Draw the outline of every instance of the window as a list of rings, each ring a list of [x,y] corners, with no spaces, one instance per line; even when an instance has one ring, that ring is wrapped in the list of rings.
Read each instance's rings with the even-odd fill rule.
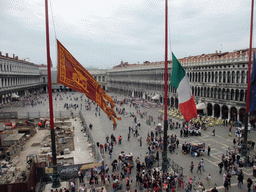
[[[235,73],[236,72],[232,71],[232,83],[235,83]]]
[[[223,83],[226,83],[226,72],[224,70],[223,75]]]
[[[231,83],[231,74],[229,70],[227,73],[227,83]]]
[[[245,71],[242,71],[242,76],[241,83],[245,83]]]
[[[240,73],[241,72],[237,71],[237,76],[236,83],[240,83]]]
[[[222,78],[222,72],[219,72],[219,83],[223,83],[221,82]]]

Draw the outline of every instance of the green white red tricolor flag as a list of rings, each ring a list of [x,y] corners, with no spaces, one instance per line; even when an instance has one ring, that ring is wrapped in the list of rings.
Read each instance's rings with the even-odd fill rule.
[[[179,102],[179,107],[182,114],[188,123],[192,118],[196,118],[197,116],[197,111],[194,99],[190,88],[189,83],[188,76],[187,78],[186,72],[177,59],[173,53],[172,54],[172,69],[171,82],[171,86],[172,86],[177,90]]]

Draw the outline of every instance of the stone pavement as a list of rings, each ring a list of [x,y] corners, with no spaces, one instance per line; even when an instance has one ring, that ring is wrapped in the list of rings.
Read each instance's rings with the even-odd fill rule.
[[[81,130],[82,128],[81,123],[79,118],[74,118],[76,119],[70,119],[71,122],[73,127],[75,127],[74,132],[74,146],[75,150],[73,151],[71,151],[71,153],[67,155],[63,155],[66,157],[74,157],[74,164],[92,163],[94,162],[94,158],[91,154],[89,148],[89,143],[84,135],[83,131],[82,133]]]
[[[228,137],[228,127],[222,126],[216,126],[210,127],[205,131],[202,131],[202,136],[191,136],[184,138],[185,137],[180,138],[179,133],[180,129],[168,130],[168,135],[175,133],[180,141],[180,147],[172,154],[168,153],[168,158],[170,158],[180,166],[184,168],[184,180],[186,183],[191,176],[195,183],[202,181],[206,187],[206,178],[209,172],[212,176],[210,188],[216,185],[219,191],[220,192],[224,191],[223,186],[223,180],[222,175],[219,174],[217,165],[221,159],[221,155],[226,152],[228,147],[232,149],[233,145],[232,141],[234,137],[234,129],[231,131],[233,132],[232,137]],[[128,127],[131,126],[135,126],[133,118],[122,116],[122,120],[117,122],[117,129],[113,131],[113,123],[107,117],[102,110],[100,115],[95,116],[95,107],[93,106],[91,111],[82,111],[85,116],[88,126],[90,122],[94,125],[92,131],[95,141],[104,144],[105,142],[105,137],[108,135],[114,134],[116,138],[121,134],[123,139],[121,145],[115,145],[114,147],[112,159],[110,159],[109,154],[105,154],[104,161],[110,168],[110,174],[112,174],[111,167],[112,161],[117,158],[121,151],[127,153],[132,152],[134,158],[139,157],[142,163],[147,152],[146,136],[148,131],[154,130],[155,126],[152,122],[151,126],[146,124],[146,118],[141,119],[137,114],[137,117],[141,124],[141,128],[139,131],[140,135],[143,139],[142,146],[139,145],[138,139],[132,135],[129,142],[127,141]],[[185,142],[195,142],[193,143],[203,142],[212,149],[210,156],[205,155],[201,157],[193,157],[189,154],[185,155],[181,153],[181,145]],[[202,174],[197,174],[194,170],[193,174],[189,172],[189,165],[192,160],[196,166],[202,157],[204,158],[205,164],[205,172],[202,171]],[[159,124],[158,117],[161,114],[158,112],[159,108],[139,108],[143,112],[147,112],[147,115],[153,116],[155,122]],[[76,103],[79,105],[85,102],[75,101],[68,101],[64,100],[54,100],[54,107],[61,111],[66,111],[63,107],[65,102],[72,103]],[[245,183],[242,190],[237,187],[237,177],[232,175],[231,184],[232,182],[232,187],[230,191],[245,191],[246,187]],[[245,180],[250,176],[255,182],[255,180],[252,176],[252,168],[242,168],[245,174]],[[131,190],[132,191],[136,188],[135,183],[135,170],[133,169],[130,177],[133,179]],[[124,105],[126,112],[136,112],[135,108]],[[254,139],[256,135],[256,131],[251,131],[248,136],[248,139]],[[34,111],[38,110],[38,106],[25,108],[29,111],[30,109]],[[115,95],[119,99],[126,97],[124,96],[110,93],[111,96]],[[47,110],[48,105],[44,106],[45,107],[40,106],[40,110]],[[212,136],[212,130],[216,129],[216,137]],[[75,93],[74,96],[80,97],[81,93]],[[171,117],[167,117],[173,119],[173,121],[181,121]],[[177,188],[177,191],[184,191],[184,189]],[[107,188],[108,191],[112,191],[112,188]],[[14,110],[18,110],[24,111],[24,108]],[[251,151],[251,154],[256,152]],[[160,160],[160,167],[161,165],[161,158]],[[115,171],[114,174],[119,172]]]

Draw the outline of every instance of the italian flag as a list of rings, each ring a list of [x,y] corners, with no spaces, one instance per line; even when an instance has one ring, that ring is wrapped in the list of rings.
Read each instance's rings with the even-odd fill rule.
[[[182,114],[187,121],[188,123],[192,118],[196,118],[197,116],[197,111],[194,99],[189,85],[189,81],[187,77],[186,72],[177,59],[173,53],[172,54],[172,69],[171,82],[171,86],[172,86],[177,90],[179,102],[179,107]]]

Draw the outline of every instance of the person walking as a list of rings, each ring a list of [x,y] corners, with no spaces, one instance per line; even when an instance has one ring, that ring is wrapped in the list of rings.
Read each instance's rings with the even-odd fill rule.
[[[205,171],[204,166],[204,159],[202,158],[200,162],[201,162],[201,168],[204,172]]]
[[[211,180],[211,174],[209,174],[206,179],[207,180],[207,184],[208,188],[210,188]]]
[[[176,143],[177,148],[178,150],[179,141],[177,138]]]
[[[193,161],[191,161],[190,168],[191,173],[193,173],[193,170],[194,166]]]
[[[222,174],[223,162],[222,161],[218,164],[219,168],[219,173]]]
[[[240,172],[238,174],[238,179],[237,177],[238,181],[238,187],[242,188],[243,181],[244,177],[243,171],[241,169]]]
[[[201,162],[199,162],[197,168],[197,172],[196,170],[197,174],[199,170],[201,174]]]
[[[225,190],[225,192],[228,192],[229,191],[229,187],[227,179],[225,179],[224,184],[223,183]]]
[[[111,159],[112,157],[112,148],[110,148],[109,153]]]
[[[251,178],[248,178],[247,180],[247,184],[248,192],[252,191],[251,190],[251,187],[253,182],[252,182]]]
[[[208,156],[210,156],[210,152],[211,150],[210,146],[208,146]]]
[[[226,175],[226,178],[228,182],[228,184],[231,188],[231,177],[232,177],[230,172],[229,171]]]
[[[82,180],[84,179],[84,175],[82,171],[80,169],[78,172],[79,180],[79,182],[81,183],[85,182]]]
[[[205,188],[202,182],[200,182],[198,188],[199,192],[204,192],[205,190]]]

